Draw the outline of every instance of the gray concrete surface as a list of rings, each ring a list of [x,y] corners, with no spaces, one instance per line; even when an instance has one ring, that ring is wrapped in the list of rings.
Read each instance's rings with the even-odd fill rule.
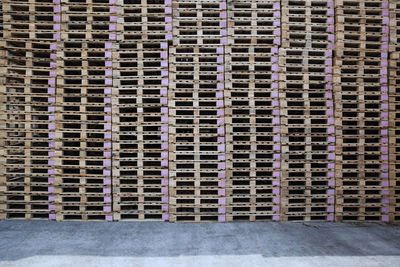
[[[262,223],[180,224],[148,222],[144,223],[98,223],[27,221],[0,221],[0,266],[150,266],[298,266],[400,266],[400,225],[370,224],[308,223]]]

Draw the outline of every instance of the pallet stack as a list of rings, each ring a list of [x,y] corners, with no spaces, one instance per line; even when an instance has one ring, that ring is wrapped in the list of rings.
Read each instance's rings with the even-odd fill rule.
[[[57,220],[93,220],[112,221],[111,196],[111,95],[113,75],[112,69],[113,45],[116,39],[116,8],[114,0],[106,4],[100,0],[61,0],[61,39],[59,43],[57,66],[58,70],[57,81],[57,123],[56,150],[57,164],[56,182],[59,193],[57,203]]]
[[[389,5],[387,0],[361,1],[344,1],[336,0],[337,44],[335,63],[335,86],[337,141],[336,151],[337,163],[336,175],[337,179],[336,210],[336,221],[381,221],[385,222],[389,220],[389,186],[388,163],[388,57],[389,31]]]
[[[220,222],[239,221],[355,221],[400,222],[400,130],[400,3],[396,0],[77,0],[0,0],[0,129],[0,219],[21,219],[123,221]]]
[[[121,0],[118,3],[118,26],[116,52],[114,59],[113,117],[113,203],[115,220],[168,220],[168,119],[168,43],[172,38],[172,16],[171,1],[143,1]]]
[[[400,3],[394,0],[390,2],[389,10],[390,22],[390,41],[389,80],[389,112],[390,116],[389,121],[389,137],[390,135],[389,144],[389,158],[390,160],[389,165],[390,189],[390,221],[395,222],[400,222],[400,137],[399,139],[400,133]]]
[[[4,38],[1,42],[3,51],[2,58],[3,63],[1,91],[3,128],[2,137],[3,154],[2,163],[2,174],[0,180],[0,189],[2,193],[0,207],[2,211],[0,218],[7,219],[55,219],[55,159],[55,105],[56,47],[60,29],[59,19],[60,7],[58,0],[47,3],[33,0],[25,1],[3,1]]]
[[[335,138],[332,85],[332,60],[334,45],[334,1],[323,1],[310,0],[300,1],[295,1],[283,0],[282,5],[282,47],[279,53],[281,71],[279,88],[282,137],[282,180],[281,184],[282,212],[282,221],[334,221],[334,208],[335,180],[334,176],[335,162]]]
[[[280,221],[280,138],[279,97],[278,86],[279,70],[280,22],[280,1],[255,1],[237,1],[228,3],[228,36],[229,44],[225,50],[225,63],[226,83],[225,93],[227,160],[227,187],[232,190],[227,202],[229,209],[228,221]]]
[[[226,197],[225,132],[224,93],[224,47],[227,43],[227,17],[225,1],[215,0],[186,0],[182,1],[173,1],[173,45],[169,50],[170,72],[169,95],[170,144],[169,148],[170,174],[170,221],[186,221],[193,222],[216,221],[226,221]]]

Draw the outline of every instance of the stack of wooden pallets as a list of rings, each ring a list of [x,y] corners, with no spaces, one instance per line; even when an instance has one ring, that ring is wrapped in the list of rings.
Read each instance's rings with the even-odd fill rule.
[[[224,69],[224,47],[227,43],[227,23],[226,2],[217,0],[185,0],[183,1],[173,1],[173,45],[169,50],[170,72],[169,97],[170,143],[169,149],[170,171],[170,221],[226,221],[226,175],[224,89],[225,84]]]
[[[113,203],[115,220],[168,220],[168,171],[169,167],[168,156],[168,83],[169,70],[168,61],[168,48],[172,38],[172,16],[171,1],[146,1],[119,0],[117,8],[118,23],[116,49],[113,65],[114,76],[113,99],[112,104],[113,122]]]
[[[400,4],[395,0],[67,0],[0,0],[0,129],[0,219],[20,219],[124,221],[219,222],[252,221],[361,221],[386,222],[400,221],[400,46]]]
[[[225,70],[226,84],[225,93],[227,165],[227,186],[232,190],[228,198],[229,212],[227,216],[230,221],[280,221],[280,160],[281,162],[279,95],[279,48],[281,41],[280,34],[281,30],[280,1],[236,1],[228,4],[228,44],[225,50]]]
[[[336,221],[389,221],[388,132],[388,69],[389,25],[389,4],[387,0],[361,1],[344,1],[338,0],[336,4],[336,15],[337,23],[336,28],[337,47],[335,61],[335,75],[336,127],[336,156],[337,160],[336,173]]]
[[[282,136],[282,179],[281,183],[282,195],[282,216],[284,221],[334,221],[334,208],[335,182],[334,176],[335,164],[335,132],[334,123],[332,61],[334,45],[334,2],[309,0],[301,1],[292,1],[284,0],[282,4],[282,45],[279,52],[280,66],[280,105]]]
[[[56,195],[58,191],[55,186],[56,180],[56,163],[54,159],[56,147],[56,100],[55,89],[57,69],[57,44],[60,34],[60,5],[58,1],[47,2],[30,0],[23,1],[2,1],[2,8],[4,23],[3,37],[1,41],[2,51],[1,103],[2,107],[2,162],[0,184],[1,218],[10,219],[55,219],[56,213]]]
[[[116,7],[112,0],[109,4],[99,0],[61,0],[61,37],[58,44],[57,57],[57,122],[56,145],[56,161],[57,165],[56,182],[59,192],[57,204],[57,220],[112,220],[111,193],[111,156],[112,148],[111,101],[113,74],[112,69],[113,43],[116,39]]]

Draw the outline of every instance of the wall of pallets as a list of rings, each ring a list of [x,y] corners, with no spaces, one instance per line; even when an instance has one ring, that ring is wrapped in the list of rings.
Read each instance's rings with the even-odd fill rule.
[[[0,219],[110,221],[231,222],[239,221],[357,221],[400,222],[400,125],[400,3],[395,0],[82,0],[0,0],[0,102],[1,108],[0,163]]]

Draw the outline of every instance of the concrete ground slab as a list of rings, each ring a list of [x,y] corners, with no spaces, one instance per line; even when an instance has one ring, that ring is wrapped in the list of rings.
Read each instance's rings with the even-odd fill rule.
[[[17,221],[0,221],[0,266],[153,266],[286,266],[400,266],[400,224],[391,224],[359,223],[355,224],[335,223],[222,223],[218,224],[202,223],[185,223],[179,224],[156,222],[116,222],[112,223],[78,222]]]

